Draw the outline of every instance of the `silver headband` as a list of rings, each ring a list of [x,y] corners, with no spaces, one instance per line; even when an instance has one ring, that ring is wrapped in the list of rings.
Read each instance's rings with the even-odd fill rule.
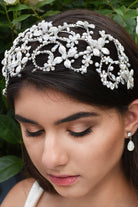
[[[34,25],[30,28],[19,34],[17,38],[14,40],[13,45],[10,50],[5,52],[5,57],[2,62],[3,66],[2,71],[4,77],[6,81],[6,87],[4,90],[5,94],[10,78],[13,77],[21,77],[21,73],[25,67],[29,60],[34,66],[33,72],[37,70],[42,71],[53,71],[58,64],[63,63],[65,68],[78,72],[82,74],[87,73],[87,70],[90,65],[94,64],[95,68],[101,79],[102,84],[108,88],[112,89],[118,88],[119,83],[126,84],[128,89],[134,88],[133,69],[129,69],[130,65],[129,60],[124,51],[124,48],[119,41],[109,34],[106,34],[104,30],[99,31],[99,37],[97,40],[93,38],[94,28],[95,30],[95,24],[91,24],[86,21],[78,21],[74,24],[70,24],[65,22],[63,25],[55,26],[50,22],[43,21],[38,24],[39,25]],[[114,44],[117,52],[117,59],[113,60],[111,56],[111,52],[107,45],[111,42]],[[40,54],[47,55],[47,57],[43,66],[38,65],[36,59]],[[73,67],[73,63],[81,56],[81,66],[78,68]],[[82,40],[86,45],[86,49],[83,51],[78,51],[78,47]],[[31,53],[32,43],[36,41],[39,45]],[[82,28],[84,32],[81,34],[74,32],[73,29]],[[119,69],[117,74],[114,74],[114,70],[117,65]],[[49,49],[45,49],[50,44],[54,45]],[[94,62],[93,57],[98,58],[98,61]],[[55,57],[55,52],[59,53]],[[104,69],[106,65],[106,70]]]

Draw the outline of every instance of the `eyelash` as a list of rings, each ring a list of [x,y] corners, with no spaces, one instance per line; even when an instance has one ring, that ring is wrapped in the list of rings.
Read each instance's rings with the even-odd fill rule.
[[[70,134],[71,136],[76,137],[82,137],[91,133],[92,131],[92,127],[90,127],[85,130],[81,132],[75,132],[68,130],[67,130]],[[40,130],[35,132],[29,132],[27,129],[26,131],[26,136],[29,137],[39,137],[41,134],[42,136],[42,134],[44,130]]]
[[[27,137],[36,137],[40,136],[43,132],[45,130],[40,130],[35,132],[31,132],[27,130],[25,132]]]
[[[69,132],[71,136],[78,137],[82,137],[87,135],[91,133],[92,131],[92,127],[90,127],[85,130],[81,132],[75,132],[68,130],[68,132]]]

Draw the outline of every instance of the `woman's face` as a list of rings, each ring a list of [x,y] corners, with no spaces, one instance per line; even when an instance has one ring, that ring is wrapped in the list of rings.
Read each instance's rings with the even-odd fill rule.
[[[115,109],[105,109],[75,101],[62,93],[50,90],[42,91],[30,86],[26,87],[22,88],[18,96],[15,101],[15,118],[20,122],[24,142],[29,155],[32,161],[41,174],[49,181],[60,195],[67,197],[79,197],[87,195],[100,187],[105,185],[117,177],[120,172],[121,161],[121,156],[123,151],[124,145],[125,130],[124,117],[119,114]]]

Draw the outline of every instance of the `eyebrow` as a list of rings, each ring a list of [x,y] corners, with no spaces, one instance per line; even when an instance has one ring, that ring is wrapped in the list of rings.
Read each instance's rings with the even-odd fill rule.
[[[90,116],[95,117],[100,115],[94,112],[78,112],[80,113],[76,113],[69,116],[60,120],[57,121],[53,124],[57,125],[67,122],[69,122],[77,120],[83,118],[90,117],[92,117]],[[28,123],[36,125],[41,125],[35,121],[31,120],[20,115],[16,114],[15,117],[16,120],[24,123]]]
[[[16,113],[15,118],[16,120],[24,123],[28,123],[36,125],[40,125],[38,123],[32,120],[26,118],[17,114]]]
[[[74,121],[78,119],[79,119],[92,116],[98,116],[100,115],[94,112],[78,112],[80,113],[76,113],[67,117],[62,119],[55,122],[55,125],[58,125],[62,123]]]

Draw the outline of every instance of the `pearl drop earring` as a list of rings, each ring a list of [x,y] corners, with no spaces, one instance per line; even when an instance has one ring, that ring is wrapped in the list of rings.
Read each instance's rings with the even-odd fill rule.
[[[134,142],[132,140],[132,133],[130,132],[128,132],[128,138],[130,139],[127,146],[128,151],[133,151],[135,147]]]

